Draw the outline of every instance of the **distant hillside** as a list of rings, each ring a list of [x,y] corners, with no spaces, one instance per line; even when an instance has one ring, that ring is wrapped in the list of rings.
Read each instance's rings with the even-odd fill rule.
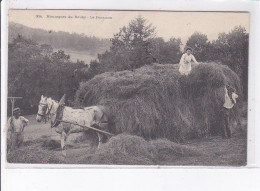
[[[59,32],[49,31],[41,29],[36,29],[28,27],[18,23],[10,22],[9,25],[9,42],[13,41],[13,39],[17,37],[18,34],[30,39],[31,39],[41,44],[47,44],[51,45],[54,49],[64,49],[74,51],[88,52],[86,53],[92,55],[97,55],[97,53],[102,53],[106,50],[108,50],[111,44],[110,40],[108,39],[101,39],[101,38],[85,36],[84,34],[80,34],[64,32],[60,31]]]

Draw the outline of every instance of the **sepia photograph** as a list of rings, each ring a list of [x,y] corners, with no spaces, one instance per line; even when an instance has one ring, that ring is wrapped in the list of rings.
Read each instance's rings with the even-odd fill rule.
[[[248,76],[250,13],[246,12],[158,11],[96,10],[55,10],[9,9],[8,16],[8,87],[6,130],[6,159],[8,164],[36,164],[109,165],[210,166],[239,167],[247,165],[248,103]]]

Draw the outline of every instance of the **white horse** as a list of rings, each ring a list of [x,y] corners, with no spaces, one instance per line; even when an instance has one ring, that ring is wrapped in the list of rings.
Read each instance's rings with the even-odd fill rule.
[[[99,129],[108,131],[109,117],[105,109],[105,107],[101,106],[97,106],[87,107],[76,109],[70,107],[64,106],[63,110],[61,111],[62,115],[61,119],[57,120],[58,116],[57,115],[57,111],[59,108],[59,103],[53,99],[45,97],[42,95],[39,103],[37,117],[36,115],[36,119],[39,123],[44,119],[46,120],[48,117],[51,121],[51,127],[55,127],[55,131],[61,135],[61,143],[62,155],[66,158],[66,141],[68,137],[71,133],[75,133],[84,132],[90,128],[84,128],[84,126],[89,127],[94,127]],[[98,149],[102,141],[104,137],[104,134],[97,132],[98,138],[99,138]],[[80,125],[74,125],[78,123]],[[58,120],[62,120],[61,122]]]

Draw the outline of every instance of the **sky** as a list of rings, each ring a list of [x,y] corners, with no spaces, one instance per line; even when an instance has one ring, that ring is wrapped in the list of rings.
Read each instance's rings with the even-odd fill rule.
[[[181,38],[182,42],[186,43],[187,39],[196,31],[207,35],[210,41],[217,39],[219,33],[225,32],[226,33],[230,32],[235,26],[242,25],[249,33],[249,13],[241,12],[186,12],[152,11],[106,11],[84,10],[9,10],[9,21],[22,24],[29,27],[55,31],[63,31],[71,33],[75,33],[84,34],[88,36],[94,36],[104,38],[112,38],[114,34],[118,32],[121,27],[128,25],[129,22],[139,16],[141,16],[148,20],[149,23],[156,27],[157,37],[161,37],[168,41],[172,37]]]

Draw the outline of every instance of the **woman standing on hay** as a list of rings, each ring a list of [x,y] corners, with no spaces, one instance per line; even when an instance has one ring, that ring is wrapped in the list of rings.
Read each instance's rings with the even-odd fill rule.
[[[186,47],[186,53],[183,54],[180,61],[179,66],[180,64],[179,71],[182,75],[188,75],[191,71],[192,67],[191,69],[191,64],[192,60],[195,64],[199,64],[198,63],[195,58],[191,53],[192,53],[192,49],[188,47],[187,49]]]

